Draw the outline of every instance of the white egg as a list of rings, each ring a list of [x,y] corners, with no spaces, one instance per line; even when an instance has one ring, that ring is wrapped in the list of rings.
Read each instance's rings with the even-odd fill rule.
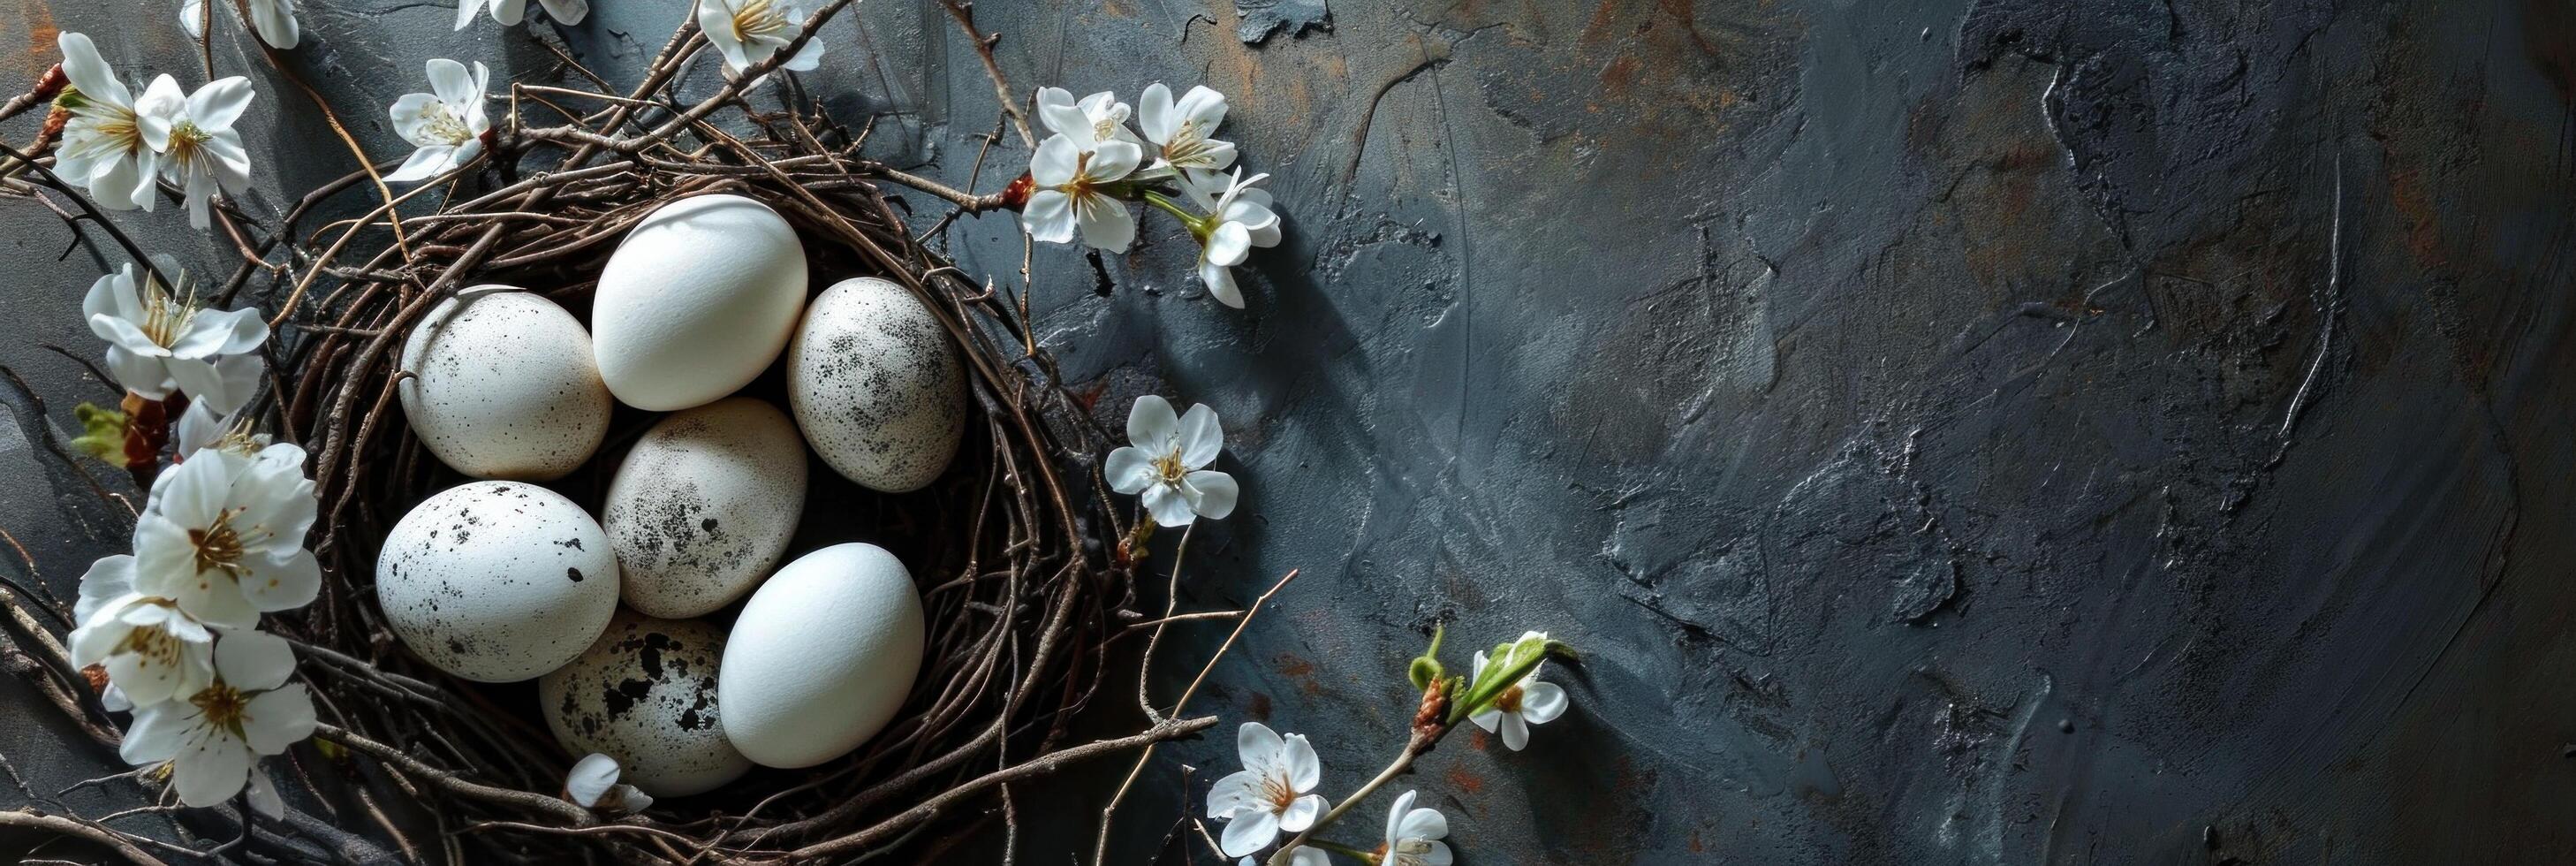
[[[770,208],[746,197],[719,194],[691,197],[659,207],[636,225],[608,260],[597,287],[592,315],[595,355],[607,387],[622,403],[663,412],[703,404],[728,395],[754,379],[775,360],[795,329],[807,288],[807,263],[794,230]]]
[[[581,506],[545,488],[518,482],[482,480],[437,493],[413,508],[390,531],[379,555],[375,591],[389,627],[416,655],[438,668],[469,680],[510,683],[535,677],[562,666],[588,647],[616,610],[619,574],[606,534]]]
[[[814,299],[788,350],[787,380],[795,417],[815,450],[839,473],[869,488],[894,493],[918,490],[937,478],[957,452],[964,428],[967,393],[965,374],[945,328],[907,289],[881,278],[859,278],[839,282]]]
[[[629,452],[615,474],[603,510],[603,524],[622,570],[621,593],[628,606],[655,617],[682,618],[710,613],[743,595],[778,564],[796,527],[806,494],[807,464],[801,438],[787,415],[763,400],[739,396],[672,414],[650,428]]]
[[[411,429],[437,458],[459,472],[481,478],[551,481],[587,462],[602,442],[610,421],[611,397],[594,362],[591,337],[571,314],[547,298],[509,286],[482,284],[438,303],[413,327],[402,347],[401,368],[413,375],[396,386]]]
[[[925,649],[925,619],[917,591],[904,565],[885,549],[866,543],[845,543],[815,551],[791,562],[754,592],[736,622],[725,651],[719,683],[723,728],[734,745],[753,762],[782,769],[812,766],[846,754],[880,731],[900,708],[920,668]]]
[[[539,679],[540,706],[557,741],[573,756],[597,752],[618,759],[622,768],[620,780],[657,797],[685,796],[709,791],[742,776],[753,764],[729,743],[719,720],[718,673],[725,642],[721,628],[701,621],[656,619],[621,609],[591,646],[567,665]]]

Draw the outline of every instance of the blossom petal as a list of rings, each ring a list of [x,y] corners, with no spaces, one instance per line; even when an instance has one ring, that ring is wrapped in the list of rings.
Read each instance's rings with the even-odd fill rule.
[[[291,0],[253,0],[249,3],[253,28],[263,41],[272,47],[280,49],[293,49],[300,41],[300,28],[290,6]]]
[[[217,671],[224,681],[235,688],[247,691],[274,689],[285,684],[292,674],[295,662],[291,647],[284,639],[264,632],[242,630],[225,633],[216,643],[215,658]]]
[[[1262,808],[1266,806],[1261,794],[1261,773],[1247,768],[1219,779],[1210,790],[1207,803],[1207,817],[1211,819],[1225,819],[1241,810]]]
[[[1285,741],[1274,730],[1258,722],[1247,722],[1238,727],[1238,757],[1246,768],[1255,771],[1269,767],[1278,761]]]
[[[316,728],[315,711],[310,697],[302,684],[290,684],[252,697],[246,708],[245,734],[252,749],[263,755],[279,754],[294,743],[310,737]]]
[[[1178,448],[1183,465],[1193,469],[1206,466],[1218,456],[1223,446],[1222,431],[1216,411],[1209,404],[1201,403],[1191,407],[1179,420],[1174,441]]]
[[[1211,297],[1233,309],[1244,309],[1244,301],[1228,266],[1202,260],[1198,269],[1201,280],[1207,287]]]
[[[1307,738],[1301,734],[1292,734],[1284,737],[1280,752],[1282,767],[1285,771],[1292,790],[1299,792],[1312,791],[1320,783],[1320,765],[1317,755]]]
[[[159,345],[134,321],[124,318],[102,314],[91,316],[89,322],[93,334],[115,346],[145,357],[166,357],[171,353],[168,349]]]
[[[525,0],[494,0],[491,9],[494,19],[504,25],[516,26],[524,20]]]
[[[1450,866],[1454,863],[1453,855],[1449,847],[1444,842],[1433,840],[1426,840],[1427,849],[1420,854],[1420,862],[1427,866]]]
[[[1556,684],[1530,680],[1522,684],[1521,713],[1529,724],[1541,724],[1554,720],[1563,714],[1571,704],[1564,689]]]
[[[84,623],[110,602],[134,591],[134,555],[118,554],[97,559],[79,581],[79,599],[75,606],[75,620]]]
[[[1103,464],[1103,477],[1115,492],[1132,495],[1139,493],[1155,482],[1157,476],[1151,465],[1151,458],[1141,449],[1131,446],[1123,446],[1112,451]]]
[[[1141,495],[1142,503],[1157,525],[1168,527],[1180,527],[1187,526],[1194,522],[1197,515],[1194,505],[1184,491],[1171,485],[1157,483],[1147,488]]]
[[[1180,418],[1169,401],[1158,395],[1149,394],[1138,397],[1132,406],[1125,430],[1136,447],[1157,454],[1170,450],[1181,430]]]
[[[1224,120],[1229,106],[1226,98],[1222,93],[1204,85],[1196,85],[1177,102],[1178,116],[1175,120],[1195,122],[1198,134],[1203,137],[1212,135]]]
[[[193,723],[193,709],[183,704],[157,706],[137,705],[138,711],[119,745],[119,756],[129,764],[140,765],[168,760],[178,754]]]
[[[459,0],[453,30],[460,31],[466,28],[472,20],[475,14],[481,11],[485,4],[486,0]]]
[[[1307,794],[1293,800],[1277,814],[1280,828],[1288,832],[1302,832],[1311,827],[1316,819],[1324,810],[1325,802],[1321,795]]]
[[[1205,260],[1211,263],[1230,266],[1242,263],[1247,257],[1251,244],[1250,232],[1242,223],[1229,221],[1222,224],[1209,235],[1204,252]]]
[[[1490,734],[1497,730],[1503,713],[1498,710],[1488,709],[1471,714],[1469,721]]]
[[[67,79],[85,98],[120,106],[128,106],[133,102],[131,93],[100,55],[93,43],[84,33],[62,32],[57,35],[57,44],[63,55],[61,62]]]
[[[602,796],[616,784],[620,774],[620,766],[614,758],[601,753],[591,753],[580,759],[567,774],[566,791],[572,802],[585,807],[595,807]]]
[[[1131,174],[1142,161],[1144,151],[1138,145],[1123,141],[1105,141],[1099,143],[1084,175],[1095,183],[1105,183],[1122,179]]]
[[[432,92],[439,101],[454,106],[461,106],[482,100],[483,94],[476,89],[473,75],[465,65],[455,60],[443,58],[432,58],[425,62],[425,74]]]
[[[1072,182],[1076,177],[1080,161],[1080,147],[1064,134],[1051,136],[1042,142],[1032,154],[1030,172],[1032,182],[1039,187],[1049,190]]]
[[[316,560],[309,551],[298,549],[289,556],[258,566],[241,588],[256,609],[270,612],[296,609],[310,603],[317,597],[321,581]]]
[[[1403,812],[1397,821],[1394,835],[1399,839],[1437,840],[1446,836],[1449,829],[1444,815],[1435,808],[1414,808]]]
[[[542,4],[550,16],[558,23],[568,25],[576,25],[585,20],[589,10],[587,0],[542,0]]]
[[[173,122],[185,108],[187,96],[175,78],[167,73],[154,77],[135,104],[138,128],[147,144],[156,152],[165,151],[168,147],[170,130]]]
[[[1077,221],[1085,243],[1095,248],[1111,252],[1125,252],[1132,243],[1136,229],[1133,215],[1124,205],[1095,193],[1085,197],[1078,212]]]
[[[1042,88],[1039,93],[1037,108],[1041,121],[1053,132],[1062,135],[1077,135],[1089,138],[1091,123],[1089,116],[1074,103],[1069,93],[1059,88]]]
[[[1506,746],[1513,751],[1523,750],[1528,743],[1529,733],[1527,724],[1519,713],[1502,713],[1500,721],[1501,736]]]
[[[1021,225],[1034,240],[1060,244],[1072,242],[1077,230],[1077,221],[1072,208],[1072,199],[1064,193],[1052,190],[1041,190],[1032,195],[1020,216]]]
[[[1194,508],[1197,515],[1211,519],[1223,519],[1230,515],[1236,506],[1240,493],[1238,482],[1229,474],[1212,470],[1197,470],[1186,475],[1187,483],[1199,491],[1200,497]]]
[[[1408,790],[1398,796],[1390,806],[1382,844],[1391,852],[1401,839],[1403,819],[1410,811],[1419,793],[1414,790]]]
[[[183,804],[201,808],[219,805],[241,790],[253,762],[253,754],[244,742],[226,733],[203,736],[173,759],[172,784]]]
[[[1220,848],[1227,857],[1248,855],[1267,846],[1276,840],[1280,827],[1278,816],[1264,809],[1254,808],[1237,812],[1223,831]]]
[[[389,183],[423,180],[445,172],[450,168],[457,148],[445,145],[422,145],[395,171],[384,176],[384,180]]]
[[[187,98],[187,114],[190,121],[203,129],[230,128],[247,108],[255,94],[248,79],[240,76],[231,76],[213,81],[199,88]]]
[[[1169,88],[1158,82],[1147,87],[1140,95],[1137,105],[1137,125],[1147,140],[1159,145],[1168,144],[1179,119],[1173,112],[1173,101]]]

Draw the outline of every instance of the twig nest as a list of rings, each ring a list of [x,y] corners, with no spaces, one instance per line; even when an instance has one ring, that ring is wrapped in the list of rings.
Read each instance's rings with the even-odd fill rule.
[[[378,558],[376,592],[388,626],[423,661],[462,678],[487,682],[519,682],[561,667],[587,649],[615,613],[620,577],[607,535],[581,506],[545,488],[518,482],[482,480],[437,493],[413,508],[390,530]]]
[[[461,473],[480,478],[542,481],[562,477],[587,461],[600,446],[610,422],[611,397],[594,362],[592,340],[573,315],[546,298],[506,285],[481,285],[438,303],[413,328],[402,345],[402,369],[412,375],[398,384],[398,395],[411,428],[436,457]]]
[[[807,489],[807,465],[798,431],[785,413],[759,398],[735,397],[672,414],[648,429],[620,464],[608,492],[602,517],[622,571],[621,593],[628,606],[653,617],[682,618],[707,614],[739,598],[777,565],[798,522]]]
[[[725,650],[719,684],[725,734],[743,754],[756,763],[781,769],[813,766],[848,753],[881,730],[901,706],[921,666],[925,642],[924,616],[918,592],[902,562],[882,548],[866,543],[846,543],[817,550],[790,563],[757,589],[740,614]]]
[[[688,198],[659,207],[637,224],[607,261],[596,290],[592,318],[595,358],[607,388],[622,402],[645,410],[666,411],[701,405],[729,395],[754,379],[775,360],[795,329],[807,288],[807,263],[794,229],[766,205],[738,195],[716,194]]]
[[[718,673],[726,641],[720,628],[700,621],[657,619],[621,609],[591,646],[567,665],[539,679],[540,706],[557,741],[571,754],[602,753],[623,764],[622,780],[656,797],[686,796],[715,789],[741,776],[753,766],[726,738],[719,720]]]
[[[964,428],[967,395],[964,371],[947,333],[933,313],[903,287],[887,280],[867,277],[841,281],[814,299],[788,350],[788,387],[796,419],[816,451],[840,474],[873,490],[895,493],[917,490],[936,480],[956,454]]]

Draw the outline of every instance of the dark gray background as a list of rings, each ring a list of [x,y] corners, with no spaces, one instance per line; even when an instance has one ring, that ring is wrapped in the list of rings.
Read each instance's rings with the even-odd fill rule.
[[[986,1],[980,13],[1016,86],[1118,91],[1206,82],[1234,98],[1225,131],[1280,195],[1288,242],[1257,254],[1242,313],[1212,303],[1189,275],[1187,237],[1156,217],[1135,254],[1107,258],[1105,295],[1078,251],[1039,251],[1037,321],[1074,378],[1107,381],[1109,415],[1146,390],[1218,407],[1246,497],[1237,515],[1193,544],[1184,608],[1239,607],[1291,567],[1305,574],[1250,631],[1196,709],[1312,735],[1338,795],[1391,755],[1411,708],[1400,667],[1438,619],[1464,650],[1540,627],[1583,650],[1571,712],[1516,755],[1478,736],[1453,739],[1404,782],[1445,812],[1466,863],[2544,863],[2576,860],[2576,639],[2576,338],[2576,5],[2563,0],[2362,3],[2193,1],[1333,2],[1328,23],[1246,44],[1230,0]],[[846,118],[879,111],[883,154],[961,184],[996,113],[981,67],[932,2],[870,0],[830,29],[826,72],[807,79]],[[505,78],[548,68],[526,33],[485,22],[453,34],[448,2],[306,2],[300,62],[380,158],[404,153],[380,115],[432,55],[486,60]],[[57,430],[90,384],[40,341],[96,354],[75,310],[102,265],[32,202],[0,201],[0,359],[50,391]],[[89,31],[124,71],[201,78],[168,3],[0,1],[0,77],[21,82],[51,61],[54,28]],[[260,83],[248,130],[264,214],[352,166],[349,155],[226,23],[216,64]],[[62,585],[121,542],[63,505],[89,494],[41,464],[16,428],[0,433],[0,519]],[[1125,818],[1121,862],[1135,862],[1234,760],[1222,735],[1166,750]],[[594,0],[594,18],[564,36],[612,78],[630,74],[680,19],[681,0]],[[1043,813],[1022,848],[1037,863],[1089,845],[1092,803],[1122,764],[1026,795]],[[114,764],[53,727],[0,724],[0,748],[44,788]],[[170,209],[120,223],[202,269],[231,270],[231,252]],[[1016,278],[1017,227],[994,215],[955,232],[966,270]],[[1171,695],[1222,634],[1208,627],[1165,656],[1157,688]],[[1008,138],[976,187],[989,191],[1026,161]],[[1383,798],[1336,836],[1372,841]],[[11,680],[8,717],[46,717]]]

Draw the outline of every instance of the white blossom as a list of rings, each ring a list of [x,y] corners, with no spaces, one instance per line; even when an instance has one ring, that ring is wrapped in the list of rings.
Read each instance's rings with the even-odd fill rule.
[[[1129,105],[1116,99],[1114,92],[1102,91],[1076,99],[1064,88],[1044,87],[1037,91],[1035,100],[1040,121],[1052,132],[1067,136],[1084,152],[1092,151],[1100,143],[1116,141],[1139,145],[1141,154],[1143,141],[1125,125],[1133,112]]]
[[[1299,846],[1289,851],[1291,866],[1330,866],[1330,859],[1323,850],[1305,846]],[[1261,866],[1252,856],[1246,856],[1239,859],[1237,866]]]
[[[1452,853],[1441,839],[1447,835],[1447,823],[1441,812],[1431,808],[1414,808],[1417,792],[1408,790],[1397,798],[1390,810],[1379,862],[1380,866],[1449,866],[1453,861]]]
[[[249,419],[242,410],[236,409],[231,414],[219,415],[208,401],[193,401],[172,426],[172,440],[178,460],[184,461],[209,448],[245,457],[255,457],[271,446],[272,436],[252,432]],[[293,462],[301,463],[300,448]],[[156,476],[156,488],[161,476]]]
[[[1229,167],[1237,157],[1235,144],[1210,137],[1223,121],[1229,107],[1225,95],[1203,85],[1195,86],[1175,103],[1168,88],[1159,82],[1144,89],[1138,104],[1137,127],[1154,147],[1148,149],[1156,159],[1142,174],[1153,178],[1177,173],[1212,172]]]
[[[1271,248],[1281,242],[1280,219],[1273,209],[1271,193],[1254,186],[1269,176],[1261,173],[1245,180],[1239,168],[1232,177],[1203,173],[1187,173],[1179,180],[1183,190],[1205,214],[1207,228],[1193,227],[1193,234],[1201,242],[1198,270],[1212,297],[1231,307],[1240,309],[1245,305],[1229,268],[1245,261],[1252,247]]]
[[[152,209],[160,155],[145,139],[132,93],[100,56],[91,40],[85,34],[66,32],[56,38],[63,57],[61,64],[70,85],[55,103],[70,112],[56,154],[55,173],[69,182],[84,185],[99,206],[113,210]]]
[[[79,666],[102,665],[121,699],[146,705],[196,693],[211,683],[214,675],[214,633],[183,612],[171,600],[134,592],[134,556],[116,555],[97,560],[82,580],[75,615],[80,624],[67,637],[73,664]]]
[[[247,188],[251,166],[239,132],[232,127],[255,95],[247,78],[236,76],[215,80],[182,97],[177,81],[165,75],[155,80],[135,105],[144,139],[160,156],[161,175],[183,188],[192,227],[208,227],[210,201],[218,186],[228,194],[239,195]]]
[[[294,609],[312,601],[320,586],[318,564],[302,542],[317,514],[314,484],[302,474],[302,450],[291,444],[276,444],[249,458],[220,451],[204,452],[166,473],[168,481],[158,483],[136,527],[135,591],[175,601],[179,608],[202,622],[226,628],[252,628],[260,612]]]
[[[116,273],[97,279],[83,300],[83,311],[94,334],[110,344],[106,356],[108,369],[126,389],[149,399],[164,399],[175,389],[221,413],[233,412],[246,402],[258,384],[264,364],[253,351],[268,337],[268,328],[255,309],[222,311],[200,308],[192,294],[175,295],[150,274],[129,263]]]
[[[484,106],[490,70],[478,60],[470,69],[459,62],[443,58],[426,61],[426,76],[432,92],[406,94],[393,103],[388,112],[398,135],[418,148],[400,168],[383,178],[388,182],[416,181],[438,176],[473,161],[483,150],[482,136],[491,128]]]
[[[300,29],[295,15],[294,0],[247,0],[250,25],[264,43],[279,49],[293,49],[300,42]],[[184,0],[180,14],[180,23],[191,39],[203,39],[206,16],[205,0]]]
[[[1104,463],[1103,474],[1116,492],[1139,495],[1157,525],[1186,526],[1198,518],[1221,519],[1232,513],[1240,494],[1238,483],[1225,472],[1205,469],[1222,452],[1223,436],[1215,410],[1204,403],[1191,407],[1185,415],[1177,415],[1167,399],[1149,394],[1136,400],[1127,423],[1132,444],[1113,450]]]
[[[1470,721],[1489,733],[1499,731],[1505,745],[1514,752],[1523,749],[1528,742],[1530,725],[1542,724],[1561,716],[1571,704],[1568,696],[1560,686],[1536,679],[1545,665],[1541,662],[1515,683],[1504,689],[1489,707],[1470,716]],[[1480,681],[1488,664],[1486,652],[1478,651],[1474,656],[1471,682]],[[1518,643],[1533,640],[1546,641],[1546,633],[1532,631],[1525,633]]]
[[[1222,778],[1210,789],[1207,817],[1228,821],[1219,846],[1226,856],[1244,856],[1271,845],[1279,832],[1300,833],[1311,827],[1326,805],[1323,797],[1310,793],[1320,781],[1320,762],[1305,736],[1292,734],[1284,737],[1258,722],[1243,724],[1238,731],[1238,752],[1245,769]]]
[[[284,639],[250,630],[225,633],[215,648],[215,678],[212,684],[181,699],[136,705],[133,724],[120,745],[120,754],[130,765],[168,763],[172,785],[184,805],[199,807],[217,805],[241,790],[259,756],[277,754],[313,733],[316,720],[310,697],[301,684],[288,684],[294,665],[293,653]]]
[[[503,26],[518,25],[524,18],[527,0],[460,0],[453,30],[461,31],[467,27],[475,14],[488,6],[492,17]],[[542,0],[542,4],[550,16],[560,24],[571,25],[578,24],[586,18],[588,10],[587,0]]]
[[[774,55],[795,39],[812,10],[812,0],[700,0],[696,17],[701,30],[721,54],[727,71],[738,74]],[[825,50],[825,40],[818,37],[808,41],[777,68],[793,71],[808,71],[817,68]]]
[[[599,753],[591,753],[578,761],[568,773],[565,789],[567,799],[586,808],[604,813],[639,812],[649,807],[654,801],[652,797],[632,785],[618,783],[622,770],[615,758]]]

